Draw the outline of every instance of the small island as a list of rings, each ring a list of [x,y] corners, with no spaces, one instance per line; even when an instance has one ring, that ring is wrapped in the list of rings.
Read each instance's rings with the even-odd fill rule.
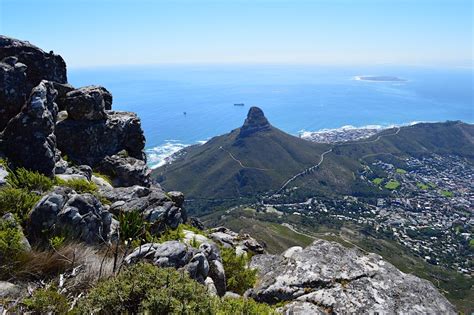
[[[407,81],[407,80],[393,76],[357,76],[356,75],[355,80],[366,81],[387,82],[403,82]]]

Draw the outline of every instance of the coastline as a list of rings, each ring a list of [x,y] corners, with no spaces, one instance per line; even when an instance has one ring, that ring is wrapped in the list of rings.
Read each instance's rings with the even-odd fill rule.
[[[301,130],[297,135],[293,135],[309,141],[320,143],[329,143],[351,141],[367,138],[383,130],[392,128],[410,126],[420,123],[435,123],[440,121],[413,121],[408,123],[396,124],[388,124],[384,125],[376,124],[366,125],[358,127],[351,125],[346,125],[336,128],[325,128],[314,131]],[[210,139],[197,141],[194,143],[186,143],[186,142],[174,139],[166,140],[163,144],[145,149],[147,157],[148,164],[151,169],[155,169],[166,164],[170,163],[174,160],[174,156],[183,149],[192,145],[201,145],[207,142]]]

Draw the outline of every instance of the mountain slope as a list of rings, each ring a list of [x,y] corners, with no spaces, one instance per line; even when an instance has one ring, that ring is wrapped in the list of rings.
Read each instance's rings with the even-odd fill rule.
[[[189,198],[233,198],[241,196],[249,196],[277,189],[286,180],[294,174],[318,162],[322,153],[327,150],[328,145],[312,143],[287,134],[271,125],[267,120],[260,109],[253,107],[249,112],[247,119],[242,127],[234,130],[227,134],[213,138],[203,145],[189,147],[183,150],[174,162],[157,169],[152,174],[165,188],[183,190]]]
[[[432,123],[423,123],[405,127],[388,129],[367,139],[353,142],[333,144],[317,144],[289,135],[274,127],[269,123],[260,109],[252,107],[242,127],[212,139],[203,145],[189,147],[180,152],[177,160],[153,171],[153,177],[167,189],[182,190],[190,199],[234,199],[242,197],[251,197],[262,193],[271,194],[297,186],[299,196],[315,194],[322,195],[348,194],[355,195],[379,195],[384,193],[374,188],[358,176],[371,158],[394,159],[401,161],[404,157],[431,154],[454,154],[465,158],[470,161],[474,161],[474,125],[458,122]]]

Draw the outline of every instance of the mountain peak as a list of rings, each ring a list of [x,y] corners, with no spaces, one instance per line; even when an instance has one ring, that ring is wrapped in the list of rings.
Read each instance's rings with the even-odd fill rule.
[[[257,107],[250,107],[247,117],[243,125],[240,130],[239,137],[245,137],[257,132],[269,130],[271,126],[261,109]]]

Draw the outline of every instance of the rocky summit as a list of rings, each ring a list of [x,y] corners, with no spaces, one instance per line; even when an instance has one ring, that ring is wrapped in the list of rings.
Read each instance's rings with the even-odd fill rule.
[[[345,248],[338,244],[319,240],[306,248],[294,247],[279,255],[267,255],[265,246],[248,234],[234,232],[225,227],[206,228],[197,218],[190,218],[185,208],[185,195],[176,189],[167,192],[151,179],[144,152],[145,140],[139,117],[135,113],[114,111],[112,94],[102,86],[74,87],[67,83],[66,64],[60,56],[45,52],[28,42],[0,36],[0,311],[7,313],[121,313],[201,313],[205,308],[211,314],[271,314],[278,312],[287,314],[410,313],[456,313],[453,307],[429,282],[401,272],[379,256]],[[286,134],[270,125],[260,108],[252,107],[242,127],[188,151],[179,162],[183,167],[171,169],[171,176],[178,174],[180,179],[195,197],[205,197],[203,190],[215,195],[221,188],[210,189],[208,183],[230,187],[232,193],[256,193],[251,183],[263,178],[268,185],[277,187],[293,172],[312,165],[327,147],[313,144]],[[161,172],[162,180],[169,188],[174,182],[165,180],[170,173]]]
[[[242,127],[240,128],[239,137],[245,137],[257,132],[268,131],[271,129],[271,126],[261,109],[257,107],[250,107],[247,117]]]

